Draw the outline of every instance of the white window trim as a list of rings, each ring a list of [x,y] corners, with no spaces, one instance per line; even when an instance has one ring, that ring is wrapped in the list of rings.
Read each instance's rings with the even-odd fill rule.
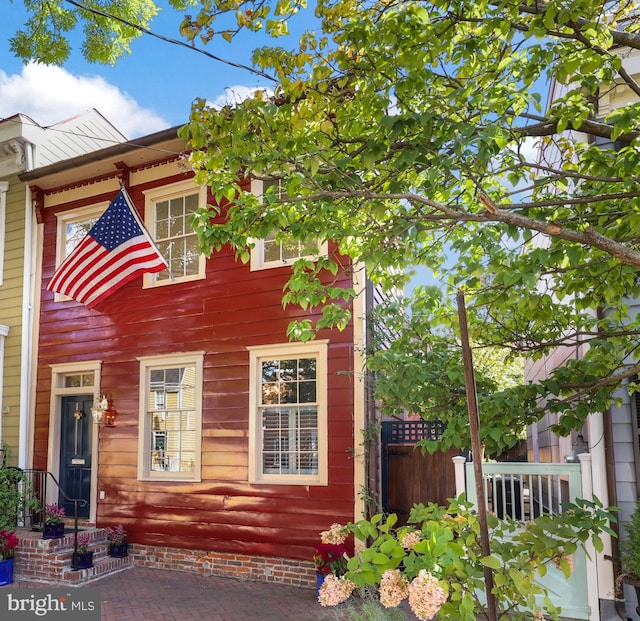
[[[284,266],[291,266],[298,258],[305,259],[314,260],[321,256],[326,256],[328,253],[328,244],[326,241],[317,243],[318,250],[316,254],[298,257],[294,259],[290,259],[271,261],[264,261],[264,240],[260,239],[251,239],[252,245],[250,263],[250,271],[256,271],[276,268]],[[263,180],[252,179],[251,184],[251,192],[262,199],[263,191]]]
[[[202,394],[204,351],[195,352],[143,357],[137,358],[140,364],[138,457],[138,480],[145,481],[186,481],[201,482],[202,452]],[[147,390],[148,386],[149,371],[153,368],[162,368],[179,365],[192,365],[196,367],[195,393],[195,436],[194,440],[195,450],[195,461],[193,473],[162,471],[152,471],[150,467],[151,443],[151,436],[147,424],[148,399],[151,391]]]
[[[0,287],[3,283],[4,263],[4,258],[6,243],[5,244],[6,228],[6,208],[7,196],[9,188],[9,182],[4,181],[0,181]]]
[[[329,340],[319,340],[307,343],[290,343],[247,347],[250,357],[249,374],[249,483],[258,484],[309,485],[328,486],[328,346]],[[267,359],[291,357],[317,356],[318,458],[318,475],[283,475],[263,474],[261,466],[262,462],[261,446],[262,426],[258,408],[261,379],[261,371],[260,360]]]
[[[66,228],[69,223],[80,221],[85,221],[93,218],[98,219],[105,212],[109,205],[109,201],[107,201],[71,210],[58,213],[56,215],[57,222],[56,227],[56,261],[55,265],[57,269],[66,258]],[[58,302],[71,300],[73,298],[56,292],[54,296],[54,301]]]
[[[207,196],[207,186],[199,186],[191,179],[144,191],[145,201],[145,227],[155,242],[154,230],[155,226],[155,203],[162,200],[168,200],[196,191],[198,192],[198,207],[206,206]],[[143,288],[160,287],[177,283],[204,279],[206,275],[206,256],[200,252],[199,258],[198,273],[193,275],[176,277],[160,281],[155,280],[155,274],[150,273],[144,274]]]

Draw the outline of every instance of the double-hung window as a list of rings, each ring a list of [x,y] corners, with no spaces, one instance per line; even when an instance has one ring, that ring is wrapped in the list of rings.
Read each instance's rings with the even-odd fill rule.
[[[206,205],[206,187],[196,186],[193,181],[189,180],[153,189],[145,192],[145,224],[158,249],[169,265],[169,269],[156,273],[145,274],[145,287],[159,286],[179,282],[201,279],[205,277],[205,256],[200,252],[197,235],[189,224],[189,218],[198,208]]]
[[[275,234],[259,240],[253,240],[254,245],[251,251],[251,258],[250,267],[252,271],[289,265],[301,258],[313,259],[327,253],[328,244],[314,239],[305,241],[276,239]],[[274,186],[278,187],[278,194],[282,193],[278,181],[270,181],[252,180],[251,191],[258,196],[263,197],[268,188]]]
[[[56,240],[56,269],[65,260],[88,233],[110,204],[107,202],[97,204],[56,214],[57,221]],[[70,300],[67,296],[55,293],[55,301]]]
[[[201,439],[203,354],[199,352],[192,354],[140,358],[140,381],[139,460],[138,477],[143,480],[155,479],[200,481],[201,476]]]
[[[275,346],[250,347],[250,405],[249,472],[250,483],[267,483],[327,485],[327,341],[318,341],[311,344],[294,343]]]

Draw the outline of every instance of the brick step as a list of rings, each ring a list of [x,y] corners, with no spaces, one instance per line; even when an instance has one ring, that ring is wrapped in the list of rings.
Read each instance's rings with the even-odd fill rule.
[[[90,535],[89,549],[94,552],[93,567],[76,571],[71,568],[74,545],[74,536],[73,531],[58,539],[43,539],[41,533],[23,529],[15,530],[19,540],[15,555],[14,568],[14,578],[53,584],[81,585],[132,567],[133,563],[132,556],[121,558],[108,557],[108,543],[104,529],[90,527],[82,529]]]
[[[129,569],[133,566],[133,559],[131,555],[123,558],[117,558],[109,557],[105,551],[104,557],[97,556],[94,551],[93,563],[92,567],[85,569],[75,570],[71,568],[70,563],[68,568],[63,569],[60,584],[73,585],[77,586],[86,584],[107,576]]]

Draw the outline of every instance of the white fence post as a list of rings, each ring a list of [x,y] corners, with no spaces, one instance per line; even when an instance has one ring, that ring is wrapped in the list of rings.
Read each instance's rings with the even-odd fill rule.
[[[596,552],[592,542],[590,539],[585,542],[585,548],[587,555],[586,561],[587,567],[587,596],[590,609],[590,621],[598,621],[600,618],[598,588],[598,577],[596,559]],[[593,485],[592,462],[591,454],[587,453],[583,453],[578,455],[581,468],[582,490],[582,499],[589,501],[593,501]]]
[[[458,497],[462,494],[466,492],[466,482],[464,465],[466,460],[465,456],[456,456],[452,458],[454,465],[455,478],[456,492],[456,497]]]

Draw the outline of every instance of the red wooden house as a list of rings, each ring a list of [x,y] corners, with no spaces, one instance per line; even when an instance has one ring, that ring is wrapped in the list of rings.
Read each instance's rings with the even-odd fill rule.
[[[345,523],[361,516],[358,494],[365,476],[358,452],[365,421],[365,389],[360,356],[365,304],[362,296],[354,303],[352,323],[343,332],[327,331],[308,344],[289,343],[285,332],[291,319],[309,315],[295,307],[281,307],[282,288],[291,269],[288,260],[300,251],[262,240],[256,244],[250,264],[241,264],[229,247],[207,259],[198,253],[196,237],[187,222],[190,212],[213,198],[195,184],[183,160],[184,147],[174,128],[23,174],[32,191],[41,234],[41,289],[36,296],[39,333],[32,427],[33,466],[53,473],[68,497],[87,500],[79,516],[102,527],[122,523],[132,543],[135,563],[311,585],[313,578],[312,553],[321,532],[335,522]],[[133,279],[92,309],[46,288],[56,268],[116,196],[122,185],[171,268],[173,280],[167,270]],[[113,426],[95,424],[90,411],[104,394],[118,412]],[[47,501],[65,503],[69,515],[74,507],[50,484]],[[247,182],[241,190],[255,191]]]

